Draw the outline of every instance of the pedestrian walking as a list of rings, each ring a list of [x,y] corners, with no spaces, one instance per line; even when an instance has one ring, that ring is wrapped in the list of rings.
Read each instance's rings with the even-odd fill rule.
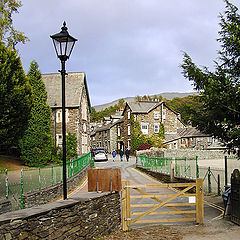
[[[119,153],[121,161],[123,161],[123,157],[124,153],[122,149],[121,149]]]
[[[130,154],[130,150],[127,148],[125,152],[127,163],[129,160]]]
[[[116,154],[117,154],[115,150],[114,149],[112,153],[113,159],[114,162],[115,160]]]

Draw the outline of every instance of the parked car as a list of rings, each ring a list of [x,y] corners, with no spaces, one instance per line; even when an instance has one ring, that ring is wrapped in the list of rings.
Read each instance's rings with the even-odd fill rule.
[[[107,153],[104,148],[105,147],[95,147],[97,148],[93,148],[91,152],[92,152],[92,155],[94,159],[94,161],[108,161],[108,157]]]

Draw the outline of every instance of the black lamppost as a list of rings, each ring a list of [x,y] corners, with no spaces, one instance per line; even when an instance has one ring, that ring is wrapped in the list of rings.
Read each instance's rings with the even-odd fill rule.
[[[67,186],[66,165],[66,127],[65,120],[66,122],[65,115],[65,78],[66,72],[65,67],[65,63],[68,59],[69,58],[75,43],[78,40],[68,34],[65,20],[61,29],[61,32],[58,33],[50,36],[53,40],[53,42],[56,52],[58,58],[60,59],[61,63],[61,70],[60,70],[62,78],[62,133],[63,139],[62,137],[63,158],[63,200],[67,199]]]

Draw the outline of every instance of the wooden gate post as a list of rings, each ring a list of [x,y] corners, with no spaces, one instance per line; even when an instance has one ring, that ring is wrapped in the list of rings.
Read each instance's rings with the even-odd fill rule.
[[[130,210],[130,189],[128,186],[126,189],[126,210],[127,226],[131,225],[130,224],[130,216],[131,218]],[[130,184],[130,182],[128,181],[126,181],[126,185],[129,186]]]
[[[127,188],[124,187],[127,185],[127,181],[122,181],[122,227],[123,231],[127,231],[128,230],[127,219],[126,221],[127,217]]]
[[[196,222],[200,224],[203,224],[204,212],[203,203],[204,205],[203,200],[203,180],[201,179],[196,179]]]

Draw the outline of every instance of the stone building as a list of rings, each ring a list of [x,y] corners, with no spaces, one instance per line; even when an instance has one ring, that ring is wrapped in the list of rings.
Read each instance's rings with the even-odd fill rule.
[[[100,125],[96,125],[92,128],[91,137],[92,147],[100,147],[100,146],[105,148],[107,152],[111,153],[113,150],[117,150],[120,149],[120,132],[121,126],[123,122],[123,118],[121,115],[122,111],[118,111],[116,114],[109,116],[111,117],[104,118],[104,120]]]
[[[130,102],[126,103],[123,113],[123,117],[124,121],[122,127],[122,133],[121,137],[122,141],[122,145],[124,149],[128,148],[131,149],[131,137],[132,123],[133,125],[132,118],[139,123],[141,130],[143,134],[151,136],[154,134],[158,134],[160,129],[160,124],[164,125],[164,130],[165,134],[176,134],[178,129],[186,127],[181,120],[180,115],[167,106],[165,102],[145,101],[140,101],[138,102]]]
[[[186,148],[198,150],[215,150],[224,149],[224,148],[221,143],[210,135],[209,134],[205,134],[193,127],[186,127],[188,128],[184,128],[178,129],[176,134],[169,134],[165,135],[164,145],[168,148],[171,149],[175,149]]]
[[[77,141],[77,152],[79,156],[88,153],[90,150],[90,114],[91,108],[86,79],[85,73],[81,72],[74,73],[68,73],[66,76],[65,90],[66,94],[66,134],[71,133],[76,135]],[[57,73],[53,74],[43,74],[42,78],[45,84],[48,95],[47,100],[48,103],[51,108],[51,127],[52,137],[56,147],[61,147],[62,143],[62,85],[61,74]]]

